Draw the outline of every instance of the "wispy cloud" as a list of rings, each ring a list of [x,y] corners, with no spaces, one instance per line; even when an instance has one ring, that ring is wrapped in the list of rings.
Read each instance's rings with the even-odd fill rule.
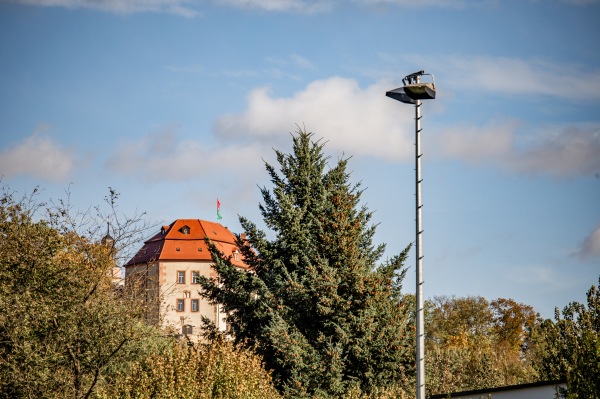
[[[305,58],[297,54],[292,54],[291,53],[290,58],[295,65],[301,68],[306,69],[315,69],[315,67],[312,62]]]
[[[266,62],[270,64],[275,65],[278,67],[286,67],[290,66],[297,67],[303,69],[315,69],[314,65],[311,61],[304,57],[300,55],[294,53],[284,57],[278,56],[270,56],[265,59]]]
[[[494,166],[517,173],[535,175],[548,175],[558,178],[578,176],[592,176],[600,172],[600,125],[545,126],[542,131],[531,134],[518,134],[519,129],[524,129],[515,121],[493,123],[483,126],[457,126],[441,130],[432,141],[433,149],[437,156],[450,159],[457,159],[469,163]]]
[[[600,221],[595,228],[583,241],[580,247],[576,253],[576,255],[582,259],[588,259],[594,257],[600,257]]]
[[[275,12],[290,12],[313,13],[317,13],[331,10],[334,2],[325,0],[214,0],[214,3],[218,5],[261,10]]]
[[[575,125],[560,127],[554,131],[549,127],[548,132],[538,134],[529,146],[521,150],[514,148],[508,162],[508,167],[518,172],[537,174],[543,173],[552,175],[556,177],[568,177],[581,175],[592,176],[600,172],[600,125]]]
[[[121,14],[126,14],[146,12],[167,13],[188,17],[194,17],[201,15],[200,6],[208,3],[208,1],[194,0],[6,0],[16,3],[39,6],[73,8],[86,8]],[[312,14],[328,12],[340,7],[341,2],[334,0],[212,0],[211,3],[220,6],[269,12],[280,12],[307,14]],[[410,0],[353,0],[354,4],[365,7],[376,6],[391,6],[403,8],[461,8],[478,6],[496,5],[498,0],[422,0],[418,1]],[[577,6],[585,6],[598,4],[600,0],[555,0],[561,3]],[[530,0],[534,3],[538,0]]]
[[[249,176],[262,170],[261,156],[267,149],[257,145],[217,147],[207,145],[200,141],[190,140],[182,140],[178,136],[176,127],[167,127],[160,131],[141,138],[121,142],[113,155],[106,163],[107,167],[114,172],[138,176],[147,181],[186,181],[195,180],[207,176],[213,176],[217,173],[222,174],[228,174],[232,173],[238,176]]]
[[[584,6],[591,5],[600,4],[600,0],[559,0],[563,3],[569,4],[577,6]]]
[[[423,0],[419,1],[409,0],[354,0],[355,3],[366,5],[391,5],[406,8],[440,7],[443,8],[461,8],[465,6],[469,3],[473,3],[476,1],[470,0],[456,0],[452,1],[442,0]],[[477,0],[480,2],[485,2],[481,0]]]
[[[143,12],[169,13],[187,17],[194,17],[200,14],[194,6],[197,2],[190,0],[17,0],[14,1],[22,4],[52,7],[77,8],[86,8],[121,14],[127,14]]]
[[[508,157],[514,151],[515,145],[515,141],[514,132],[518,124],[516,121],[504,122],[491,122],[485,126],[463,125],[458,125],[450,127],[443,127],[441,131],[436,133],[431,141],[432,146],[431,150],[435,156],[442,158],[457,159],[474,163],[497,163]]]
[[[187,17],[195,17],[201,14],[199,7],[202,3],[206,4],[206,1],[192,0],[11,0],[14,2],[24,4],[51,7],[78,8],[87,8],[110,12],[125,14],[145,12],[154,12],[169,13]],[[333,10],[338,3],[334,0],[212,0],[211,2],[218,6],[273,12],[284,12],[308,14],[327,12]],[[414,7],[415,1],[397,0],[357,0],[357,4],[374,4],[387,3],[402,6]],[[415,3],[424,6],[448,7],[448,2],[441,0],[425,0]],[[456,2],[450,2],[463,5],[463,0]]]
[[[530,98],[537,96],[550,96],[572,102],[583,100],[588,101],[600,101],[600,68],[589,68],[581,65],[558,63],[547,60],[484,56],[450,55],[438,55],[434,57],[412,54],[399,57],[389,54],[380,54],[381,59],[386,62],[392,64],[395,71],[397,65],[427,65],[428,72],[436,73],[436,78],[440,81],[444,81],[444,89],[462,93],[466,91],[475,93],[479,92],[513,96],[526,96]]]
[[[0,174],[7,177],[22,176],[32,176],[38,178],[56,181],[64,181],[74,169],[76,164],[76,160],[72,150],[61,146],[44,134],[46,128],[42,126],[38,129],[30,136],[10,148],[5,149],[0,152]]]
[[[473,7],[490,6],[494,7],[501,3],[497,0],[455,0],[451,1],[443,0],[422,0],[418,1],[410,0],[352,0],[356,3],[364,5],[390,5],[405,8],[423,8],[427,7],[448,8],[456,8]],[[553,0],[557,3],[563,3],[568,5],[583,6],[592,5],[600,3],[600,0]],[[533,0],[528,1],[532,3],[541,3],[544,5],[549,1]]]

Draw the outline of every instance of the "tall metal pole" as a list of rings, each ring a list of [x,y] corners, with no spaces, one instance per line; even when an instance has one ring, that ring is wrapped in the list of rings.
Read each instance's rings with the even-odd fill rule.
[[[424,317],[423,294],[422,261],[423,257],[422,250],[422,233],[423,233],[421,221],[422,212],[421,193],[421,185],[422,181],[421,174],[421,168],[420,131],[421,133],[420,121],[421,117],[420,112],[421,101],[416,99],[415,110],[415,157],[416,211],[416,352],[417,374],[417,399],[425,399],[425,369],[424,336]],[[419,76],[416,76],[416,82],[419,83]]]
[[[423,256],[422,241],[422,220],[421,183],[421,161],[420,134],[421,130],[420,121],[420,116],[421,99],[436,99],[435,81],[432,74],[427,74],[422,70],[409,75],[402,79],[403,87],[392,90],[386,92],[386,96],[401,102],[415,105],[415,188],[416,210],[416,321],[416,395],[417,399],[426,399],[425,394],[425,356],[423,288],[422,265]],[[421,75],[430,75],[433,83],[420,84]]]

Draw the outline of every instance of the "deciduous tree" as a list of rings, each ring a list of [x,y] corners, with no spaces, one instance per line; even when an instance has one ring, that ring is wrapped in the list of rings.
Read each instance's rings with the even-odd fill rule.
[[[535,320],[535,314],[530,306],[518,303],[511,299],[498,299],[491,302],[482,297],[469,297],[459,298],[437,297],[426,303],[426,329],[427,381],[429,393],[434,394],[510,385],[535,381],[537,374],[528,359],[527,354],[530,332]]]
[[[113,286],[110,272],[115,264],[115,250],[120,247],[107,247],[101,244],[99,237],[86,236],[85,232],[91,231],[92,224],[79,224],[80,230],[74,229],[76,219],[63,202],[56,207],[35,202],[35,196],[15,200],[13,193],[6,188],[0,200],[0,397],[13,398],[89,398],[110,373],[147,351],[152,337],[157,337],[157,332],[142,322],[143,309],[138,303]],[[139,227],[135,218],[121,226],[126,229],[114,235],[125,236]]]

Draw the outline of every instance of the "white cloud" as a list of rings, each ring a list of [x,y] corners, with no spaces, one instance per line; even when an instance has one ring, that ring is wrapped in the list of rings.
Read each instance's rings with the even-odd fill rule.
[[[328,148],[341,151],[357,156],[370,156],[395,161],[412,159],[414,127],[412,107],[406,106],[385,97],[384,92],[394,86],[381,81],[362,89],[355,80],[335,77],[313,82],[290,97],[275,97],[264,87],[253,90],[248,97],[246,110],[242,113],[222,116],[215,123],[215,133],[224,137],[263,142],[285,137],[292,124],[304,125],[309,130],[314,129],[319,137],[324,137],[328,142]],[[466,125],[437,127],[423,140],[428,140],[429,151],[438,158],[455,159],[470,163],[493,166],[513,172],[527,174],[544,174],[559,178],[583,175],[593,175],[600,172],[600,125],[595,124],[552,127],[544,126],[534,133],[529,132],[516,121],[489,122],[483,126]]]
[[[143,12],[154,12],[169,13],[187,17],[194,17],[200,15],[199,6],[206,1],[192,0],[11,0],[15,2],[29,5],[62,7],[69,8],[88,8],[117,13],[125,14]],[[333,8],[334,2],[326,0],[212,0],[213,3],[219,6],[224,6],[249,9],[254,9],[271,12],[286,12],[315,13],[328,11]]]
[[[413,0],[354,0],[355,3],[366,5],[391,5],[406,8],[423,8],[428,7],[451,8],[479,7],[484,6],[496,7],[500,2],[497,0],[454,0],[450,1],[446,0],[421,0],[417,1]],[[600,3],[600,0],[554,0],[558,3],[564,3],[570,5],[581,6],[594,5]],[[533,3],[548,3],[547,1],[535,0],[528,0]]]
[[[238,179],[242,176],[252,176],[263,170],[261,156],[267,149],[258,145],[240,146],[233,145],[222,148],[208,146],[199,141],[179,139],[175,128],[169,127],[155,134],[150,134],[141,139],[121,142],[115,154],[107,162],[108,167],[115,172],[137,175],[147,181],[186,181],[193,180],[207,176],[235,174]]]
[[[591,5],[600,4],[600,0],[562,0],[561,2],[568,4],[571,4],[577,6],[584,6]]]
[[[169,13],[187,17],[196,17],[202,13],[198,10],[200,4],[206,2],[199,0],[7,0],[17,3],[40,6],[74,8],[89,8],[109,12],[125,14],[144,12]],[[270,12],[295,12],[309,14],[328,12],[344,3],[334,0],[211,0],[215,5],[222,6],[258,10]],[[461,8],[475,6],[497,5],[498,0],[421,0],[417,1],[411,0],[352,0],[360,6],[395,6],[405,8]],[[556,0],[563,3],[578,6],[594,5],[599,3],[599,0]],[[534,2],[539,0],[530,0]]]
[[[560,127],[544,127],[544,131],[531,136],[516,134],[520,126],[515,122],[503,122],[501,123],[492,123],[482,127],[470,126],[447,128],[438,133],[432,141],[433,150],[436,155],[444,158],[461,160],[471,163],[495,166],[514,172],[526,174],[543,174],[561,178],[583,175],[590,176],[600,172],[600,125],[576,125]]]
[[[382,54],[381,57],[396,66],[400,64],[421,65],[427,65],[427,72],[434,73],[440,86],[447,90],[452,90],[458,93],[474,93],[479,92],[494,93],[519,97],[530,98],[536,96],[550,96],[563,99],[572,102],[583,100],[588,101],[600,101],[600,69],[586,69],[579,65],[559,64],[545,60],[502,57],[453,55],[438,55],[434,57],[418,55],[405,55],[398,57],[388,54]]]
[[[23,4],[52,7],[79,8],[88,8],[117,13],[124,14],[143,12],[161,12],[174,14],[186,17],[194,17],[200,14],[191,5],[197,2],[189,0],[18,0],[16,1]]]
[[[278,12],[293,12],[312,13],[328,11],[332,8],[333,5],[331,1],[318,0],[213,0],[218,5],[231,6],[235,7],[255,9]]]
[[[278,137],[286,137],[294,123],[315,131],[318,137],[324,137],[328,142],[328,148],[343,151],[351,155],[372,156],[390,160],[399,160],[410,159],[413,152],[413,109],[387,98],[384,93],[392,87],[391,83],[379,82],[363,89],[355,80],[337,77],[312,82],[303,90],[288,98],[275,98],[267,88],[260,88],[249,93],[247,110],[241,114],[227,115],[216,120],[215,130],[220,136],[262,140],[271,140]]]
[[[418,1],[410,0],[354,0],[357,4],[372,5],[392,5],[407,8],[439,7],[444,8],[462,8],[467,4],[467,0],[455,0],[451,1],[445,0],[422,0]]]
[[[514,149],[514,133],[517,123],[513,121],[498,123],[494,122],[482,127],[470,125],[460,125],[448,128],[443,128],[440,133],[435,133],[431,141],[432,150],[435,155],[443,158],[464,160],[475,163],[484,162],[498,162],[507,157]]]
[[[548,133],[537,135],[536,139],[526,149],[513,151],[508,163],[508,167],[518,172],[533,173],[544,173],[559,177],[567,177],[581,175],[592,176],[600,172],[600,125],[583,126],[574,125],[561,128],[553,132],[550,128]]]
[[[588,259],[592,257],[600,257],[600,223],[598,223],[594,230],[584,239],[582,244],[577,253],[578,256],[583,259]]]
[[[40,131],[36,131],[30,136],[18,143],[13,147],[0,151],[0,175],[10,177],[22,175],[27,175],[43,179],[59,181],[66,179],[73,170],[76,163],[72,150],[61,147],[50,138],[46,136]]]

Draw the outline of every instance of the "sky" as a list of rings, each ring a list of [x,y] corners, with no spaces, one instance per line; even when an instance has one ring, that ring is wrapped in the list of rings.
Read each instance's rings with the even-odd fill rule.
[[[305,128],[323,142],[331,164],[348,156],[352,181],[364,188],[363,202],[373,213],[373,223],[378,224],[375,242],[388,244],[383,260],[398,253],[415,239],[414,154],[414,107],[387,98],[384,92],[402,86],[402,77],[421,69],[434,75],[437,99],[422,102],[422,137],[424,297],[481,295],[489,299],[511,298],[534,307],[545,318],[572,301],[585,302],[585,293],[600,277],[600,23],[600,1],[594,0],[97,0],[0,0],[0,183],[24,194],[39,186],[42,198],[59,199],[69,192],[72,206],[82,210],[102,203],[110,187],[120,193],[119,210],[126,215],[142,211],[154,222],[166,225],[181,217],[216,221],[216,201],[220,199],[223,225],[240,234],[239,214],[261,225],[259,187],[271,187],[263,162],[276,165],[273,148],[289,153],[292,133]],[[414,293],[414,250],[408,260],[404,291]]]

